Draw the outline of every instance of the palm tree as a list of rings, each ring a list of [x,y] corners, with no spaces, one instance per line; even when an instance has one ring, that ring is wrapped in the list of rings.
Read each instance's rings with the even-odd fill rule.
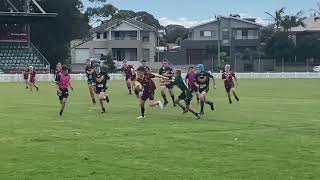
[[[320,2],[317,2],[317,7],[315,8],[310,9],[309,11],[313,12],[314,14],[314,16],[320,16]]]
[[[275,11],[275,14],[272,14],[268,12],[264,12],[271,17],[269,18],[274,21],[276,26],[276,29],[279,30],[281,26],[281,23],[283,19],[283,15],[285,11],[285,7],[283,7],[280,9]]]
[[[288,15],[284,16],[283,21],[282,19],[281,25],[283,28],[285,32],[287,32],[291,31],[291,28],[294,27],[300,26],[305,27],[305,23],[304,25],[303,20],[306,19],[302,17],[302,16],[304,12],[303,11],[299,11],[297,14],[292,16]]]

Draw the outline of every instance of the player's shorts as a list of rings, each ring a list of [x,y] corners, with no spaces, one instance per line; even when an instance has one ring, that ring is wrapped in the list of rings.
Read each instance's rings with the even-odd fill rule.
[[[58,95],[59,99],[60,100],[67,99],[69,95],[69,93],[68,89],[60,89],[61,93],[62,91],[61,95]]]
[[[141,96],[141,100],[145,101],[149,99],[150,100],[154,100],[154,91],[143,91]]]
[[[29,83],[35,83],[35,79],[31,79],[30,78]]]
[[[93,80],[89,80],[89,78],[87,81],[88,85],[93,85]]]
[[[100,94],[102,92],[106,92],[107,88],[105,87],[96,87],[96,94]]]
[[[229,93],[230,92],[233,87],[234,89],[234,84],[225,84],[225,88],[227,93]]]
[[[190,105],[192,100],[192,95],[190,91],[188,92],[183,92],[177,97],[180,99],[185,101],[186,103],[186,105]]]
[[[126,81],[130,80],[134,77],[131,76],[126,75]]]
[[[206,87],[200,88],[199,89],[199,93],[204,93],[202,92],[208,93],[209,91],[209,87],[207,85]]]
[[[189,90],[192,92],[199,92],[199,88],[195,85],[191,85],[190,87],[189,85]]]

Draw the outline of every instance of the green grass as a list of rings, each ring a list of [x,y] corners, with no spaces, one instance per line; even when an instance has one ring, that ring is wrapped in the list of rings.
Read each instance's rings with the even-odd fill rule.
[[[53,83],[40,83],[40,92],[31,94],[23,88],[23,83],[0,83],[0,179],[84,179],[130,179],[157,179],[161,180],[176,179],[219,179],[264,179],[268,180],[277,179],[281,180],[290,179],[318,179],[320,175],[320,149],[319,80],[314,79],[306,80],[282,79],[284,80],[241,80],[238,91],[242,102],[229,105],[221,81],[218,85],[218,90],[210,92],[211,98],[215,99],[218,108],[214,113],[206,109],[206,114],[202,120],[196,121],[191,114],[180,116],[180,109],[169,106],[163,110],[147,108],[145,122],[135,119],[139,114],[137,100],[132,96],[128,96],[123,82],[112,81],[110,92],[111,102],[107,114],[102,115],[97,111],[89,112],[90,102],[85,82],[74,82],[75,91],[71,95],[63,118],[58,116],[59,105],[55,93],[55,89]],[[195,103],[194,108],[200,108]]]

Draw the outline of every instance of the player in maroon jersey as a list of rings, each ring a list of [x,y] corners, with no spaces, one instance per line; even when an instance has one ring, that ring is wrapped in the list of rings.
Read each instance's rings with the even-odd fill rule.
[[[228,95],[230,105],[231,104],[232,104],[231,96],[231,92],[232,92],[236,100],[239,101],[239,99],[237,95],[236,94],[234,86],[234,80],[238,86],[238,82],[237,79],[235,75],[235,73],[233,73],[230,69],[230,65],[226,65],[225,68],[225,70],[222,75],[222,78],[224,81],[225,88]]]
[[[156,77],[162,78],[166,78],[165,77],[157,75],[152,74],[150,73],[146,73],[144,67],[139,67],[137,70],[137,82],[139,82],[140,83],[142,87],[142,91],[139,97],[141,113],[141,116],[138,117],[138,119],[144,119],[145,117],[145,104],[147,100],[150,100],[151,101],[149,105],[150,107],[154,107],[159,106],[162,110],[163,106],[163,105],[161,101],[158,101],[154,100],[154,93],[156,88],[155,84],[152,79]]]
[[[33,66],[30,66],[29,69],[30,70],[28,74],[28,82],[31,93],[33,91],[33,87],[35,87],[38,92],[39,90],[39,88],[35,85],[35,81],[36,73],[33,68]]]
[[[147,64],[145,60],[142,60],[142,67],[144,67],[145,71],[146,72],[152,73],[151,72],[151,68],[147,66]]]
[[[56,77],[59,73],[60,75],[61,69],[62,71],[62,66],[61,62],[58,62],[56,66],[54,77]]]
[[[199,89],[196,82],[196,71],[194,66],[190,66],[189,69],[188,73],[187,74],[185,80],[186,78],[186,82],[190,91],[192,92],[190,93],[195,93],[197,98],[197,102],[199,105],[199,98],[200,94],[199,93]]]
[[[124,72],[126,80],[127,87],[129,91],[129,95],[133,94],[132,93],[132,77],[134,74],[134,67],[132,65],[128,65],[126,60],[123,60],[124,66],[123,64],[122,71],[123,72]]]
[[[26,65],[22,72],[22,73],[25,83],[26,86],[25,89],[28,89],[28,78],[30,70],[29,69],[28,65]]]

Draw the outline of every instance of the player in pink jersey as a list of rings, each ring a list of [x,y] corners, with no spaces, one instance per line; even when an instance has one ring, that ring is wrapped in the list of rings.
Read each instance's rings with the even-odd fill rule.
[[[190,91],[192,92],[190,93],[195,93],[197,98],[197,102],[199,105],[199,89],[196,82],[196,74],[194,66],[190,66],[189,69],[189,70],[186,76],[186,82]]]
[[[61,72],[56,76],[55,80],[57,87],[57,95],[58,95],[61,106],[60,111],[60,116],[62,116],[65,106],[67,99],[69,95],[69,86],[73,91],[73,87],[71,86],[70,79],[71,79],[69,74],[68,73],[68,67],[64,65],[63,65],[61,69]]]

